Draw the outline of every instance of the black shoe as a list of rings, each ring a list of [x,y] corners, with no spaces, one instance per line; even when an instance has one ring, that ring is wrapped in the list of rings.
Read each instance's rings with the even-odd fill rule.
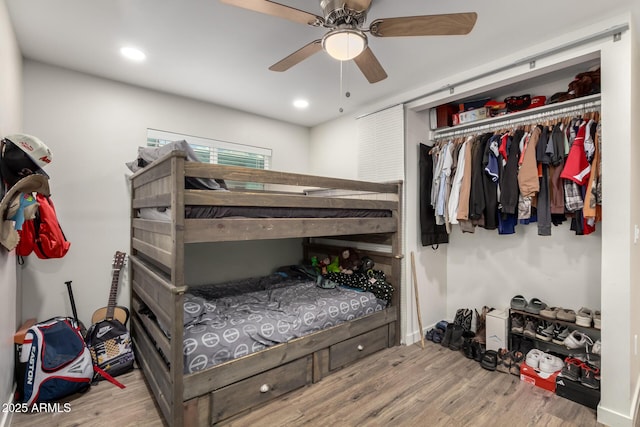
[[[495,371],[497,366],[497,352],[493,350],[487,350],[484,354],[480,363],[482,367],[486,369],[491,371]]]
[[[426,332],[425,337],[426,340],[433,341],[433,337],[434,335],[435,329],[431,329]]]
[[[451,339],[448,348],[454,351],[457,351],[461,349],[464,341],[464,335],[465,329],[460,325],[454,325],[451,335]]]
[[[441,342],[441,346],[448,347],[451,341],[451,336],[455,325],[453,324],[448,324],[445,331],[443,338]]]
[[[473,359],[478,362],[482,362],[481,361],[484,355],[486,349],[485,345],[480,343],[476,341],[472,341],[472,343]]]

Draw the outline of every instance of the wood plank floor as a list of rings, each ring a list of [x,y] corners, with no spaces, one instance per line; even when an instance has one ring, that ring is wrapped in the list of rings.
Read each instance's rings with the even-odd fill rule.
[[[484,370],[477,362],[467,359],[459,352],[455,352],[427,341],[424,351],[418,345],[394,347],[368,357],[325,378],[317,384],[297,390],[269,404],[226,422],[226,426],[417,426],[578,426],[582,427],[597,426],[596,411],[521,381],[516,376]],[[14,414],[12,426],[162,426],[163,422],[140,370],[118,377],[128,388],[122,390],[103,381],[86,393],[70,400],[71,409],[70,413],[42,414]]]

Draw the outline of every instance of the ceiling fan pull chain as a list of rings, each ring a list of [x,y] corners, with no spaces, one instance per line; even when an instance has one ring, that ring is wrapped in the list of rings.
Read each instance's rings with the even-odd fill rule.
[[[340,67],[340,75],[339,94],[339,104],[340,106],[342,102],[343,84],[343,61],[339,61]],[[341,114],[344,110],[342,106],[339,107],[339,111]]]

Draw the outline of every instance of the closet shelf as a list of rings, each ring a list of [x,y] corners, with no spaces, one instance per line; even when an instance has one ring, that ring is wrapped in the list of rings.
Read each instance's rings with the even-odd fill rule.
[[[572,114],[598,110],[601,103],[601,96],[600,93],[573,99],[558,103],[538,107],[534,109],[526,110],[481,120],[459,125],[452,128],[441,129],[432,131],[432,139],[436,140],[497,129],[503,127],[507,127],[535,120],[549,119],[555,117]]]

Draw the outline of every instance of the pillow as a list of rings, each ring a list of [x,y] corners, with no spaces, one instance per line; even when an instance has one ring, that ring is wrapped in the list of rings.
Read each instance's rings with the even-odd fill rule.
[[[137,172],[138,170],[142,169],[152,162],[175,150],[186,152],[186,161],[199,161],[194,151],[191,147],[185,140],[171,142],[160,147],[138,147],[138,156],[136,160],[126,163],[127,167],[133,172]],[[206,178],[198,178],[188,177],[186,180],[186,188],[215,190],[226,189],[226,186],[222,180],[217,180]]]

